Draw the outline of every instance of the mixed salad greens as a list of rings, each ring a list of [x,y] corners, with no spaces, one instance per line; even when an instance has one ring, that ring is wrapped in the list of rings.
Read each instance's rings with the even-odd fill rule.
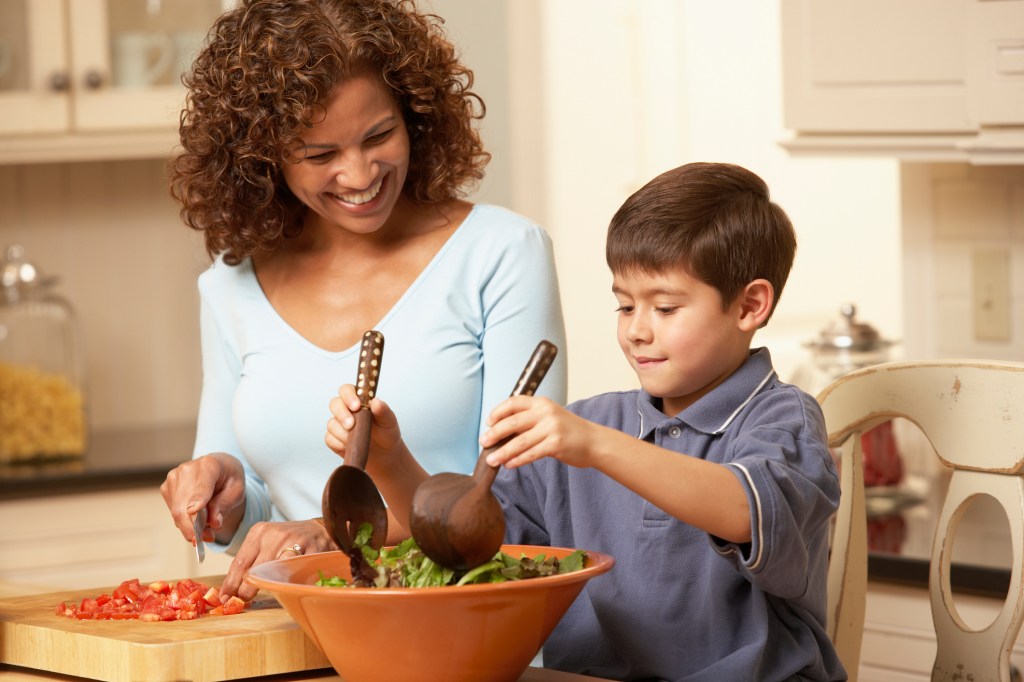
[[[356,576],[350,581],[338,576],[328,578],[321,572],[316,585],[331,587],[432,587],[486,583],[499,583],[512,580],[520,580],[571,572],[582,569],[586,553],[582,550],[577,550],[561,559],[541,554],[532,558],[524,556],[517,558],[500,551],[490,561],[464,572],[459,572],[440,566],[427,557],[411,537],[396,546],[378,551],[368,545],[373,530],[370,524],[363,524],[357,533],[355,544],[363,559],[363,570],[352,572]]]

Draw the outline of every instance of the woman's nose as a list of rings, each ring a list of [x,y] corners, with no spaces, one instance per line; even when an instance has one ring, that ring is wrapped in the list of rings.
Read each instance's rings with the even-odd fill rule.
[[[335,172],[335,181],[341,187],[347,190],[366,190],[373,182],[377,173],[377,164],[373,159],[362,153],[351,153],[343,156]]]

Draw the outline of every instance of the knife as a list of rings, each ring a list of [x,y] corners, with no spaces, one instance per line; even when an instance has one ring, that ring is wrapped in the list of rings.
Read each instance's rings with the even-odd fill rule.
[[[205,507],[196,514],[193,524],[193,528],[195,537],[195,549],[197,558],[200,564],[205,560],[205,545],[202,535],[207,523],[207,511]]]

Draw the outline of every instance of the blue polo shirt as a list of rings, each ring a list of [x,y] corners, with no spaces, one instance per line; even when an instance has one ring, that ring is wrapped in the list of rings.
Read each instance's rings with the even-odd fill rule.
[[[610,554],[617,560],[613,570],[590,581],[543,647],[545,667],[618,680],[697,681],[846,680],[846,675],[825,631],[829,521],[839,503],[839,483],[819,406],[811,396],[777,378],[768,350],[761,348],[719,386],[676,416],[662,414],[657,400],[642,390],[608,393],[574,403],[568,408],[583,418],[616,429],[673,452],[727,465],[744,487],[752,510],[751,543],[732,544],[676,519],[599,471],[566,466],[549,457],[516,469],[501,469],[493,488],[507,512],[506,542],[583,548]]]

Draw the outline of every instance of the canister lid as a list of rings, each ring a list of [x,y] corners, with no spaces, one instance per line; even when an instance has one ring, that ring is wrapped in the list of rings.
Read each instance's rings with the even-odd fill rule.
[[[39,287],[46,287],[55,283],[58,278],[51,276],[46,276],[32,263],[25,259],[25,249],[20,245],[14,244],[7,247],[5,257],[0,263],[0,285],[8,298],[17,298],[19,293]]]
[[[848,351],[873,351],[883,349],[892,345],[892,341],[882,339],[878,331],[868,323],[859,322],[855,319],[856,306],[848,302],[840,307],[840,319],[833,321],[822,330],[818,338],[806,345],[816,350],[827,351],[850,350]]]

